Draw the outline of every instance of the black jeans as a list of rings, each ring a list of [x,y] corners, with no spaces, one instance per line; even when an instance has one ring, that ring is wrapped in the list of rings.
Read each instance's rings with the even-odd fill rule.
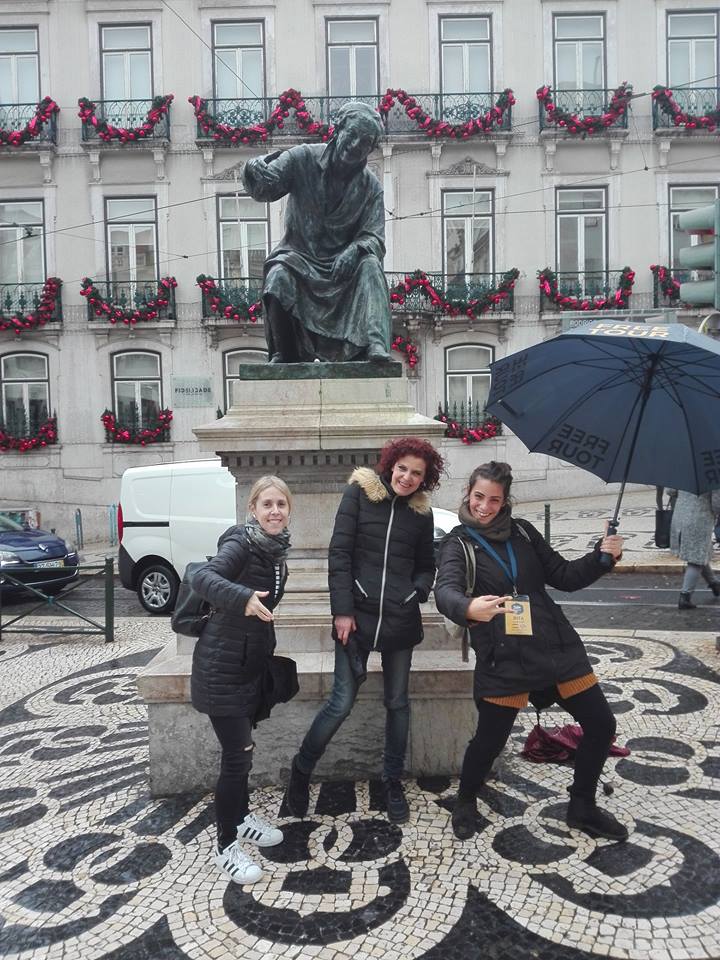
[[[575,756],[573,785],[569,788],[572,795],[593,801],[600,775],[616,730],[616,722],[600,686],[596,684],[587,690],[568,699],[559,698],[558,703],[582,726],[583,736]],[[488,774],[495,759],[500,753],[508,739],[518,712],[516,709],[480,700],[477,704],[479,714],[477,729],[466,750],[460,779],[459,796],[460,800],[473,800]]]
[[[215,812],[218,847],[222,850],[236,839],[238,826],[249,812],[249,797],[248,778],[252,763],[252,722],[249,717],[211,716],[209,718],[221,746],[221,761],[220,772],[215,791]]]

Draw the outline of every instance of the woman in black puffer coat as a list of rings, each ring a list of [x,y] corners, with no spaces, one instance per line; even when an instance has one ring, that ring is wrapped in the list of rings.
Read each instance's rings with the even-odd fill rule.
[[[214,861],[233,882],[251,883],[262,877],[262,871],[238,845],[244,841],[260,847],[281,843],[283,833],[249,811],[248,778],[252,762],[252,724],[262,698],[262,679],[275,646],[273,611],[282,597],[287,575],[286,557],[289,546],[287,527],[292,496],[283,480],[271,475],[258,479],[249,495],[247,524],[230,528],[219,540],[217,555],[195,574],[192,584],[194,591],[210,603],[213,611],[194,649],[191,682],[191,701],[196,710],[208,715],[221,746],[221,767],[215,793],[217,844]]]
[[[435,595],[438,610],[458,625],[468,626],[475,655],[474,697],[478,711],[478,728],[466,751],[451,825],[458,839],[469,839],[476,831],[476,794],[509,736],[518,712],[531,699],[558,703],[582,726],[583,736],[575,758],[574,776],[566,818],[569,825],[596,837],[625,840],[628,830],[612,815],[595,804],[596,787],[615,732],[615,720],[592,668],[579,635],[547,592],[546,585],[569,592],[592,584],[621,556],[622,538],[605,535],[591,553],[569,562],[549,546],[530,522],[512,518],[510,492],[512,477],[510,465],[492,461],[473,470],[459,513],[461,524],[443,539]],[[466,596],[467,570],[463,541],[475,553],[476,573],[472,598]],[[524,607],[524,619],[508,621],[506,615]],[[609,567],[601,561],[601,553],[610,554]]]
[[[435,570],[432,512],[428,493],[438,485],[444,461],[428,442],[412,436],[389,441],[383,448],[376,471],[360,467],[353,472],[338,509],[329,550],[329,591],[336,643],[334,682],[330,698],[319,712],[293,761],[285,802],[292,815],[304,816],[308,810],[310,773],[353,706],[371,649],[380,651],[382,659],[386,724],[383,779],[388,818],[403,823],[410,815],[401,782],[409,728],[408,684],[413,647],[424,638],[419,604],[425,602],[433,585]]]

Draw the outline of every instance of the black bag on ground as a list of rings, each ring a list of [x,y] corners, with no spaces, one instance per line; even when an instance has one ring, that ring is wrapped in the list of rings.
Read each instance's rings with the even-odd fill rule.
[[[171,626],[175,632],[186,636],[199,637],[206,623],[213,611],[209,603],[192,589],[192,579],[199,569],[205,566],[205,562],[196,561],[187,565],[180,585],[174,610],[171,616]]]
[[[673,510],[671,506],[662,507],[663,487],[658,487],[656,494],[657,507],[655,513],[655,523],[654,542],[656,547],[661,548],[668,548],[670,544],[670,533]]]
[[[290,658],[273,655],[268,661],[262,677],[261,698],[253,719],[253,727],[261,721],[269,717],[272,709],[276,704],[289,702],[299,691],[296,662]]]

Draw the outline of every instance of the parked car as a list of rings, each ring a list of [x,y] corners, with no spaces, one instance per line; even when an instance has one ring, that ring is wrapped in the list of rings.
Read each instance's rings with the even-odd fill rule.
[[[135,591],[143,608],[151,614],[167,614],[173,610],[180,582],[187,564],[215,554],[218,537],[229,527],[236,523],[235,479],[218,458],[129,468],[122,475],[118,516],[119,553],[118,566],[121,583],[128,589]],[[434,508],[435,544],[458,522],[456,513]]]
[[[23,587],[9,581],[3,574],[7,574],[46,593],[57,593],[78,576],[78,555],[59,535],[40,529],[29,529],[0,514],[0,588],[5,595],[26,592]]]

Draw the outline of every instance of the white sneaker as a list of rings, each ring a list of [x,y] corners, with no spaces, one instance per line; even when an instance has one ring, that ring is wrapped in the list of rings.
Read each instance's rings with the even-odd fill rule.
[[[254,883],[263,876],[261,868],[250,859],[238,846],[236,841],[221,850],[216,850],[214,857],[216,865],[234,882],[241,885]]]
[[[283,835],[281,831],[257,815],[249,813],[237,829],[237,842],[249,842],[259,847],[266,847],[278,845],[283,841]]]

